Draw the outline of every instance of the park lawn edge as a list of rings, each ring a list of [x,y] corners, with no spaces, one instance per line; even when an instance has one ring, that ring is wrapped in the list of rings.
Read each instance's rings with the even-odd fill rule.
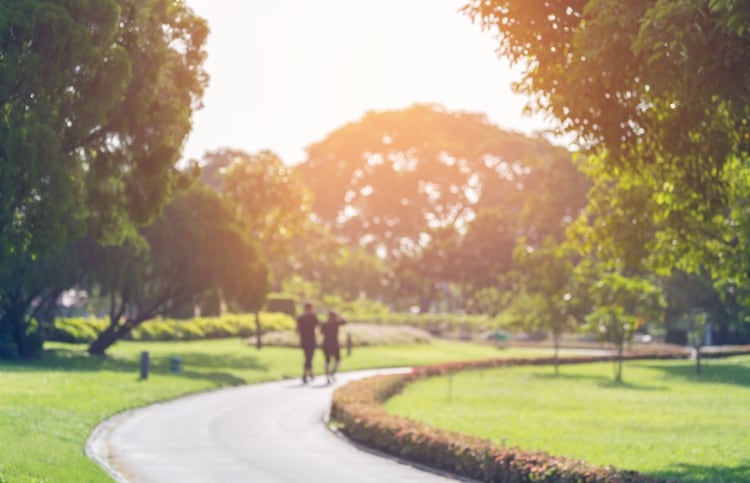
[[[350,383],[334,391],[329,417],[337,430],[359,444],[401,458],[467,477],[485,481],[622,482],[639,482],[650,483],[668,481],[642,474],[636,471],[597,466],[581,460],[551,455],[547,453],[502,446],[478,437],[434,428],[407,418],[390,414],[382,407],[385,401],[402,391],[405,386],[421,378],[444,375],[459,371],[525,365],[577,364],[614,361],[616,356],[546,357],[527,359],[494,359],[433,365],[415,368],[411,373],[373,377]],[[635,353],[622,356],[624,360],[665,359],[687,358],[688,354],[680,350],[654,353]],[[750,345],[712,351],[703,357],[717,357],[750,353]]]
[[[207,341],[173,342],[120,342],[104,357],[89,356],[83,344],[50,342],[46,344],[42,357],[26,360],[0,361],[0,379],[3,385],[0,395],[0,440],[12,441],[0,459],[0,482],[87,481],[112,481],[106,470],[86,454],[86,442],[98,425],[110,418],[127,411],[195,394],[241,385],[289,378],[298,371],[297,351],[286,348],[269,348],[261,352],[254,349],[243,339],[230,338]],[[148,380],[138,377],[138,358],[144,350],[152,355]],[[182,370],[176,372],[170,369],[170,360],[174,355],[182,358]],[[358,357],[358,363],[368,365],[374,359],[370,356]],[[363,356],[367,350],[362,349],[357,356]],[[468,351],[460,347],[459,353]]]

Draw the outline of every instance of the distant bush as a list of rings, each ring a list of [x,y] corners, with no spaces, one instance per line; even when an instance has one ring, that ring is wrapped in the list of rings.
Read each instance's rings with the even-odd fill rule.
[[[176,326],[178,324],[177,319],[164,319],[160,320],[152,320],[142,323],[131,331],[130,337],[133,340],[162,341],[175,340],[177,331]]]
[[[369,322],[364,319],[375,319],[387,316],[389,314],[389,310],[387,306],[381,302],[365,298],[360,298],[352,300],[347,300],[337,295],[325,295],[320,302],[321,310],[333,310],[346,315],[347,319],[353,321]]]
[[[129,339],[134,340],[159,341],[212,339],[234,337],[248,337],[256,333],[255,314],[226,314],[218,317],[203,317],[188,319],[156,319],[147,321],[132,330]],[[88,343],[94,340],[108,325],[109,321],[105,318],[57,318],[48,340],[73,343]],[[273,331],[291,330],[296,326],[294,318],[286,314],[281,313],[261,312],[259,316],[262,333]]]
[[[56,318],[47,340],[71,343],[88,343],[94,341],[100,332],[105,330],[108,324],[108,319],[98,318],[71,317],[71,318]]]
[[[432,342],[432,336],[424,330],[408,326],[387,326],[367,324],[357,324],[351,323],[341,327],[339,334],[340,346],[345,347],[347,340],[347,336],[351,336],[352,346],[356,347],[363,346],[388,345],[423,344]],[[299,336],[294,330],[276,331],[265,333],[262,337],[263,346],[297,347],[299,343]],[[249,344],[254,344],[255,340],[250,340]],[[323,341],[319,336],[319,344]]]
[[[415,327],[407,326],[379,326],[371,324],[351,323],[341,328],[342,336],[346,337],[347,334],[351,336],[353,346],[395,345],[400,344],[423,344],[432,342],[432,337],[429,332]]]
[[[391,327],[414,327],[427,332],[434,337],[469,338],[489,330],[508,327],[501,317],[491,318],[487,316],[448,313],[436,314],[388,313],[387,308],[378,302],[365,299],[347,303],[338,297],[324,297],[329,304],[316,307],[322,321],[328,309],[338,310],[352,325],[358,324]],[[150,320],[133,330],[130,338],[134,340],[184,340],[209,339],[228,337],[249,337],[255,334],[255,315],[250,313],[183,319],[166,318]],[[48,340],[67,342],[91,342],[108,324],[107,319],[85,318],[57,318]],[[260,313],[261,334],[276,331],[294,330],[296,326],[294,317],[287,312],[266,310]],[[291,306],[281,298],[277,298],[278,304],[287,304],[286,309],[291,310]],[[397,343],[389,335],[386,344]],[[352,337],[356,339],[359,335],[352,331]],[[284,335],[283,340],[296,339]],[[405,335],[404,329],[398,328],[400,334]],[[268,345],[277,345],[271,340]],[[380,342],[371,342],[374,346]],[[387,333],[382,331],[379,336]]]
[[[474,334],[491,329],[503,327],[505,323],[499,318],[493,318],[483,315],[477,315],[444,313],[440,314],[436,313],[419,314],[405,313],[367,313],[351,314],[343,312],[349,321],[361,323],[388,325],[407,325],[420,328],[427,331],[436,336],[451,336],[460,338],[462,334]]]

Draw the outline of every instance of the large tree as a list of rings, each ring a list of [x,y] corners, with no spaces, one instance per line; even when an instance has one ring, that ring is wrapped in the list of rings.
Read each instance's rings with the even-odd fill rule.
[[[100,241],[116,244],[154,217],[169,198],[180,176],[174,167],[189,129],[192,110],[199,105],[206,79],[202,66],[207,25],[182,3],[163,0],[73,0],[62,2],[28,0],[0,3],[0,192],[0,337],[5,347],[23,346],[21,339],[7,334],[23,334],[30,325],[33,296],[24,274],[39,270],[38,264],[87,228]]]
[[[360,244],[382,254],[416,250],[427,241],[431,229],[452,226],[463,227],[481,208],[506,203],[509,211],[518,209],[515,194],[524,189],[524,182],[537,164],[569,162],[570,154],[540,138],[531,138],[518,133],[504,131],[493,125],[481,114],[448,111],[435,105],[416,105],[404,110],[367,113],[361,120],[345,125],[309,148],[308,159],[299,168],[314,195],[313,208],[316,214],[334,233],[350,243]]]
[[[731,0],[643,0],[624,2],[613,0],[565,0],[557,2],[528,2],[520,0],[469,0],[465,12],[499,35],[500,54],[527,67],[515,90],[531,97],[530,108],[550,114],[559,121],[559,132],[574,134],[587,157],[583,163],[593,182],[585,217],[577,223],[576,240],[612,269],[633,277],[654,270],[668,277],[675,267],[710,281],[726,308],[720,324],[722,331],[741,325],[747,299],[742,289],[749,273],[742,250],[746,248],[747,220],[745,214],[749,190],[750,130],[750,3]]]
[[[393,284],[401,298],[407,297],[415,301],[419,308],[420,313],[429,312],[435,302],[445,298],[450,292],[450,284],[460,279],[459,270],[460,259],[457,255],[460,244],[460,233],[452,226],[431,229],[427,234],[427,242],[418,250],[404,254],[396,260]]]
[[[700,223],[726,208],[729,179],[727,167],[735,159],[747,161],[750,144],[750,92],[746,80],[750,74],[750,4],[731,0],[642,0],[627,2],[612,0],[571,0],[555,2],[529,2],[522,0],[470,0],[465,10],[484,26],[497,31],[501,54],[528,67],[515,90],[531,97],[530,107],[552,115],[559,121],[560,131],[575,134],[583,148],[594,151],[609,170],[619,170],[656,180],[658,201],[665,227],[685,230],[684,219],[696,218],[695,230],[704,230]]]
[[[111,345],[144,321],[169,312],[172,308],[195,302],[211,290],[220,290],[224,299],[244,310],[257,311],[262,305],[269,288],[267,267],[257,246],[240,228],[234,213],[216,194],[205,189],[195,188],[177,196],[154,223],[141,230],[140,236],[116,247],[103,247],[94,242],[81,245],[82,257],[90,275],[90,285],[98,288],[100,293],[110,299],[109,325],[88,348],[91,354],[102,354]]]

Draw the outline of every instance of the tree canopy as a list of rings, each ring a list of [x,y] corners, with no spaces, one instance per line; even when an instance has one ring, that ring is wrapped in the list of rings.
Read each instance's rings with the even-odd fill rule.
[[[750,144],[750,91],[745,80],[750,73],[750,8],[747,3],[728,0],[681,0],[668,2],[653,0],[622,2],[615,0],[574,0],[541,3],[518,0],[471,0],[464,10],[484,26],[497,31],[501,54],[528,67],[515,90],[532,97],[530,108],[552,114],[559,122],[559,130],[577,135],[581,146],[606,153],[605,161],[611,169],[624,169],[638,172],[647,166],[656,167],[647,174],[666,184],[662,189],[664,204],[675,202],[674,208],[713,213],[722,208],[726,199],[726,163],[736,157],[747,158]],[[689,194],[701,193],[700,200],[694,200]]]
[[[299,168],[314,195],[313,212],[337,234],[349,242],[392,254],[417,250],[431,229],[450,226],[465,226],[482,207],[507,204],[506,210],[519,209],[516,194],[524,190],[524,182],[537,167],[546,163],[561,166],[570,159],[570,154],[540,138],[531,138],[518,133],[504,131],[493,125],[483,115],[463,112],[451,112],[434,105],[415,105],[404,110],[367,113],[361,120],[343,126],[309,148],[308,159]]]
[[[35,297],[13,274],[13,270],[33,271],[45,256],[54,256],[67,241],[88,231],[104,243],[117,243],[156,216],[183,178],[175,167],[190,126],[192,110],[199,106],[207,78],[203,69],[204,45],[208,30],[206,23],[181,2],[162,0],[71,0],[63,2],[27,0],[0,3],[0,222],[0,345],[20,345],[20,336],[7,335],[26,333],[30,306],[17,308]]]
[[[295,265],[295,260],[304,255],[292,250],[293,240],[301,236],[303,231],[309,228],[311,209],[311,194],[296,170],[288,166],[273,152],[265,150],[252,154],[232,149],[222,149],[205,153],[202,163],[202,181],[218,191],[235,208],[246,233],[257,240],[270,266],[277,285],[281,278],[292,273],[291,266]]]
[[[81,255],[92,286],[97,286],[102,294],[110,298],[110,324],[89,347],[91,354],[101,354],[113,343],[144,321],[166,313],[172,308],[195,302],[208,291],[219,289],[226,301],[243,310],[260,310],[269,288],[267,267],[257,246],[239,227],[234,213],[215,193],[203,188],[195,188],[179,194],[154,223],[141,230],[141,236],[116,247],[103,247],[95,243],[80,245]]]
[[[747,173],[750,157],[750,89],[747,82],[750,72],[750,3],[731,0],[639,0],[626,3],[614,0],[565,0],[558,2],[528,2],[520,0],[470,0],[464,11],[484,27],[497,33],[500,54],[527,67],[515,90],[530,97],[529,109],[549,114],[558,121],[558,132],[575,135],[583,153],[580,163],[592,182],[587,205],[572,234],[577,245],[607,267],[605,271],[636,280],[657,274],[663,277],[660,283],[673,288],[683,270],[710,286],[715,294],[704,308],[697,297],[688,308],[672,295],[668,312],[703,310],[714,315],[722,331],[743,325],[747,298],[741,292],[748,273],[741,250],[747,243],[747,218],[743,215],[750,193]],[[722,310],[714,309],[721,300]]]

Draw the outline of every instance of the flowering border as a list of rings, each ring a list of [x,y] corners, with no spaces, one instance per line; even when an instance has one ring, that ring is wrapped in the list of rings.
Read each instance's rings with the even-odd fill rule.
[[[482,481],[505,482],[532,481],[563,482],[643,482],[650,483],[667,481],[646,476],[635,471],[596,466],[584,461],[550,455],[540,451],[532,451],[498,445],[481,438],[434,428],[407,418],[388,414],[381,404],[399,392],[408,384],[421,378],[447,374],[459,371],[523,365],[551,365],[556,361],[551,357],[526,359],[495,359],[434,365],[414,368],[411,373],[377,376],[352,382],[334,391],[331,408],[331,418],[341,432],[356,442],[398,457]],[[682,350],[624,355],[624,360],[685,358],[690,354]],[[559,357],[559,364],[571,364],[613,361],[615,356]],[[750,345],[725,351],[704,354],[704,358],[750,353]]]

